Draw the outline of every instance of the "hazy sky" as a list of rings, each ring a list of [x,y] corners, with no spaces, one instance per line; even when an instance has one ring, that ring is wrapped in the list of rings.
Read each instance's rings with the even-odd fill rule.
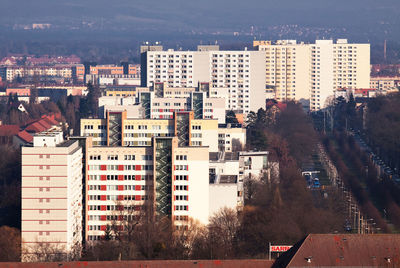
[[[132,29],[151,26],[156,29],[180,29],[184,30],[213,29],[237,29],[249,27],[253,25],[257,27],[267,27],[272,25],[297,24],[301,26],[324,27],[352,27],[367,31],[375,27],[400,28],[400,0],[111,0],[4,0],[0,0],[0,25],[9,25],[40,22],[65,25],[92,22],[105,28],[110,27],[127,27]]]

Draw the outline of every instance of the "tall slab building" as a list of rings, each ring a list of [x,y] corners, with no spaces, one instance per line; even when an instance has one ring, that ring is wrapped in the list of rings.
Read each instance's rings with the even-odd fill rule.
[[[272,97],[279,101],[294,100],[299,101],[306,107],[313,111],[322,109],[328,105],[337,89],[345,88],[350,89],[369,88],[370,78],[370,44],[354,44],[348,43],[346,39],[338,39],[336,43],[331,40],[316,40],[315,44],[311,44],[299,43],[295,40],[279,40],[274,43],[270,42],[254,42],[259,51],[265,51],[265,63],[266,85],[270,89]]]
[[[200,82],[208,82],[212,88],[228,88],[228,109],[242,112],[246,114],[252,111],[256,111],[260,108],[265,108],[265,54],[261,51],[219,51],[218,47],[212,46],[208,50],[206,46],[202,46],[196,51],[176,51],[169,49],[166,51],[160,49],[151,51],[149,50],[142,53],[141,58],[141,71],[142,87],[148,87],[152,86],[156,83],[166,82],[169,87],[194,87]]]

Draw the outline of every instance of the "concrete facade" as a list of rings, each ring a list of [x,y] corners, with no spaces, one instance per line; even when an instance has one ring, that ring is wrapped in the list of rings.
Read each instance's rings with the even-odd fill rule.
[[[151,86],[157,83],[167,82],[169,87],[192,87],[196,85],[200,82],[208,82],[212,88],[228,88],[228,109],[240,111],[246,114],[252,111],[256,111],[260,108],[265,108],[265,66],[264,53],[260,51],[224,51],[212,50],[190,51],[179,51],[170,50],[166,51],[149,51],[142,53],[142,86]]]
[[[35,253],[42,251],[46,253],[61,254],[66,261],[76,253],[80,254],[82,239],[82,149],[78,146],[78,142],[62,140],[62,133],[53,133],[55,134],[38,135],[34,137],[33,147],[22,147],[22,221],[21,225],[22,241],[22,261],[40,261],[42,256]]]
[[[178,138],[154,138],[152,147],[94,147],[88,148],[87,157],[87,206],[87,241],[99,240],[103,236],[107,224],[112,224],[115,219],[122,221],[127,218],[141,215],[145,205],[148,201],[155,207],[156,215],[161,216],[170,216],[176,226],[188,225],[189,219],[194,219],[206,224],[209,216],[208,205],[208,147],[178,147]],[[167,151],[169,156],[166,162],[160,159],[163,153],[159,146],[165,142],[169,144]],[[170,166],[170,173],[163,173],[164,165]],[[165,185],[160,185],[160,181],[164,177],[168,178]],[[164,195],[161,202],[160,195]]]
[[[296,40],[279,40],[275,43],[269,42],[257,44],[260,51],[265,51],[266,63],[266,84],[274,89],[275,97],[278,101],[293,100],[300,101],[304,106],[312,111],[322,109],[328,105],[334,95],[334,91],[340,88],[369,88],[370,78],[370,44],[354,44],[348,43],[346,39],[338,39],[335,44],[332,40],[316,40],[315,44],[296,43]]]

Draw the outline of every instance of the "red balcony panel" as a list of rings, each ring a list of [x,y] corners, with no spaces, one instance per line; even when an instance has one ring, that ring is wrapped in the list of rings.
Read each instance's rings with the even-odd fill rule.
[[[118,168],[118,170],[123,171],[124,170],[124,166],[123,165],[119,165]]]
[[[118,185],[118,189],[119,191],[123,191],[124,190],[124,186],[122,185]]]
[[[140,195],[136,195],[135,197],[135,201],[140,201],[141,200],[141,196]]]
[[[141,175],[135,175],[135,179],[136,181],[140,181],[141,179]]]
[[[119,195],[118,198],[118,200],[124,200],[124,195]]]
[[[101,231],[106,231],[106,225],[102,225],[101,227]]]
[[[106,200],[106,195],[101,195],[101,200],[104,201]]]
[[[106,185],[101,185],[101,189],[102,191],[106,191],[107,189],[106,190]]]
[[[141,165],[135,165],[135,170],[141,170]]]
[[[101,221],[103,221],[107,220],[106,215],[101,215],[100,217]]]
[[[122,175],[118,175],[118,179],[119,181],[123,181],[124,180],[124,176]]]
[[[100,170],[107,170],[107,169],[106,165],[101,165],[100,168]]]
[[[106,206],[104,205],[101,206],[101,211],[106,211]]]
[[[101,175],[101,180],[103,181],[107,180],[107,176],[105,175]]]
[[[135,185],[135,189],[136,191],[140,191],[141,190],[141,186],[139,185]]]

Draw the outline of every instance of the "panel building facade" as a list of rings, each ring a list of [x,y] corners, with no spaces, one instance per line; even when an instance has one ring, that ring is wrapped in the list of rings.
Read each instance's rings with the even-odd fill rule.
[[[141,60],[141,72],[142,86],[149,87],[157,83],[166,82],[169,87],[193,87],[200,82],[208,82],[212,88],[228,88],[228,109],[242,112],[246,114],[252,111],[256,111],[260,108],[265,108],[265,60],[264,53],[260,51],[220,51],[214,46],[212,50],[202,49],[198,51],[175,51],[170,49],[166,51],[147,51],[142,53]]]
[[[315,44],[311,44],[299,43],[295,40],[278,40],[277,42],[255,43],[259,51],[265,51],[266,73],[266,82],[267,86],[273,93],[274,98],[279,101],[294,100],[302,102],[304,106],[309,107],[312,111],[321,109],[327,106],[330,100],[334,95],[334,91],[341,88],[355,89],[360,88],[368,88],[370,81],[370,44],[354,44],[348,43],[346,39],[338,39],[335,44],[332,40],[316,40]]]
[[[82,239],[82,150],[77,141],[63,141],[62,132],[35,134],[32,147],[22,147],[22,214],[21,219],[22,261],[41,261],[44,256],[39,253],[57,254],[67,259],[80,251]]]

